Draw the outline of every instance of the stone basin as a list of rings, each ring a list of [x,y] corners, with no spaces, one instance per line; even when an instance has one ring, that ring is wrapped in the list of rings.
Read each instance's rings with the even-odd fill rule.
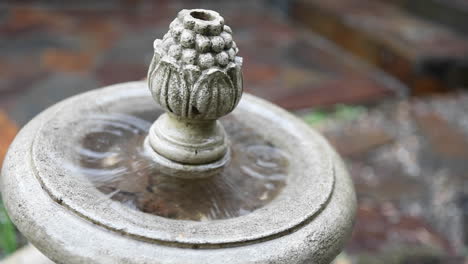
[[[155,42],[155,57],[150,67],[149,82],[150,92],[145,81],[123,83],[98,89],[69,98],[49,108],[30,121],[20,132],[10,147],[3,165],[0,185],[5,205],[12,220],[33,245],[56,263],[156,263],[160,264],[191,263],[329,263],[342,249],[352,230],[356,208],[356,200],[352,182],[340,158],[323,137],[307,125],[281,108],[249,94],[240,97],[242,90],[241,60],[236,58],[235,62],[236,72],[227,71],[231,79],[214,79],[209,81],[208,92],[216,88],[219,94],[214,97],[213,92],[203,94],[186,113],[181,110],[182,99],[163,99],[172,96],[181,96],[180,87],[187,87],[180,80],[164,83],[169,75],[160,65],[159,42]],[[83,124],[103,113],[135,118],[144,113],[152,121],[157,120],[149,130],[142,132],[147,139],[141,145],[157,166],[190,186],[201,176],[210,178],[232,166],[240,167],[249,165],[243,162],[235,163],[237,158],[247,154],[239,146],[255,136],[283,153],[287,160],[283,184],[271,198],[248,211],[222,218],[187,219],[148,212],[124,203],[99,189],[84,171],[74,169],[72,165],[80,164],[74,149],[81,146],[90,128]],[[224,21],[215,11],[192,10],[190,19],[203,19],[197,30],[204,32],[200,27],[212,23],[218,28]],[[210,74],[217,70],[215,78],[224,78],[223,67],[214,65],[202,74]],[[245,183],[233,195],[246,195]],[[165,94],[159,93],[162,86],[169,87]],[[215,103],[217,108],[214,112],[209,106]],[[183,16],[189,11],[182,10],[178,17]],[[238,137],[239,133],[247,134],[245,138]],[[98,122],[93,128],[104,126]],[[197,149],[190,142],[198,142]]]

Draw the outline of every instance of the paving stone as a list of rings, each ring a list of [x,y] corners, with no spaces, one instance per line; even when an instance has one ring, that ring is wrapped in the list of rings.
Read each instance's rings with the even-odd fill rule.
[[[41,66],[46,69],[50,71],[80,72],[88,70],[93,64],[93,54],[80,52],[74,52],[55,49],[48,49],[43,51],[41,55]]]
[[[81,74],[67,73],[54,73],[39,81],[34,84],[24,92],[11,98],[16,103],[8,111],[10,118],[14,120],[18,125],[22,126],[40,112],[46,108],[59,101],[77,94],[94,89],[98,88],[99,86],[98,82],[89,76]]]
[[[383,145],[393,142],[394,138],[381,128],[375,127],[371,129],[364,129],[360,130],[360,133],[355,133],[355,131],[348,131],[351,133],[348,135],[342,135],[347,133],[346,131],[342,132],[339,136],[330,134],[328,138],[330,142],[338,148],[337,151],[342,155],[347,157],[352,156],[359,155]]]
[[[139,63],[129,63],[109,62],[109,63],[101,65],[97,68],[96,73],[96,77],[101,85],[111,85],[116,83],[132,81],[141,80],[145,78],[145,75],[149,67],[145,64]]]
[[[170,22],[180,9],[200,7],[218,10],[232,26],[245,63],[244,69],[245,89],[289,109],[297,109],[320,105],[328,105],[341,102],[366,103],[404,94],[406,87],[391,77],[356,60],[332,44],[319,37],[299,29],[269,9],[263,1],[222,2],[212,1],[163,1],[156,3],[152,1],[143,0],[117,4],[91,4],[87,6],[81,3],[63,5],[55,2],[31,1],[29,7],[7,6],[5,18],[0,21],[0,40],[0,72],[5,78],[0,78],[0,105],[18,112],[21,102],[16,100],[35,93],[26,91],[42,83],[49,78],[55,79],[62,74],[81,74],[85,80],[91,79],[101,85],[107,85],[119,82],[138,80],[144,78],[153,53],[152,44],[155,37],[162,37]],[[44,106],[54,101],[45,99],[49,96],[59,99],[52,94],[61,94],[61,86],[45,90],[36,103]],[[19,117],[22,125],[25,116],[33,116],[39,108],[24,107],[23,114],[13,114],[14,118]]]
[[[52,48],[61,49],[75,50],[79,49],[80,41],[77,36],[53,33],[42,31],[38,31],[34,32],[26,33],[15,36],[0,38],[0,56],[8,58],[27,57],[34,59],[35,56],[44,50]]]
[[[0,107],[8,99],[6,95],[8,93],[19,92],[23,91],[27,87],[39,79],[45,76],[48,73],[40,67],[39,63],[35,62],[30,58],[24,58],[18,57],[14,59],[12,58],[4,58],[4,60],[0,60],[0,95],[4,95],[6,96],[0,96]]]
[[[443,26],[425,21],[393,5],[381,1],[363,0],[332,0],[328,1],[314,0],[296,0],[291,3],[290,12],[291,17],[313,30],[327,37],[367,61],[396,76],[405,83],[409,85],[413,94],[421,94],[458,88],[462,86],[468,87],[468,80],[466,76],[468,72],[468,39]]]
[[[461,159],[466,161],[468,154],[468,138],[458,130],[453,128],[450,124],[435,113],[421,113],[417,112],[414,114],[416,122],[423,132],[434,150],[443,157],[447,157],[451,159]]]
[[[16,134],[18,129],[16,125],[10,120],[4,112],[0,110],[0,169],[2,164],[2,163],[8,148],[8,147],[14,138]]]
[[[309,34],[298,34],[282,45],[278,43],[276,49],[277,57],[257,50],[255,54],[247,54],[245,65],[246,71],[255,67],[249,67],[250,60],[259,63],[255,66],[269,69],[272,78],[269,83],[267,78],[251,88],[247,85],[247,90],[260,96],[267,98],[288,109],[298,109],[306,107],[329,105],[339,103],[363,103],[375,101],[401,93],[405,90],[405,87],[389,78],[380,78],[382,74],[356,61],[331,43],[326,41],[318,36]],[[273,35],[268,38],[270,43],[275,43]],[[246,75],[246,85],[252,76]],[[276,70],[270,71],[276,67]]]
[[[466,26],[468,22],[468,5],[466,1],[462,0],[393,0],[411,12],[421,16],[432,21],[436,21],[461,32],[468,35],[468,27]]]
[[[108,50],[102,50],[100,54],[102,63],[113,63],[140,64],[146,67],[150,64],[153,53],[153,42],[156,36],[162,36],[168,31],[163,29],[163,26],[154,28],[154,27],[136,28],[131,31],[123,33],[115,42],[110,44]],[[139,77],[145,76],[144,74]],[[168,24],[164,25],[168,27]]]
[[[377,252],[385,250],[389,246],[404,245],[408,247],[422,247],[431,248],[435,250],[446,251],[450,251],[448,241],[435,231],[433,227],[424,222],[421,218],[403,215],[390,203],[385,203],[377,206],[370,206],[363,204],[359,207],[357,219],[352,239],[353,242],[349,244],[348,252],[359,251],[363,250],[371,252]]]
[[[47,11],[47,9],[35,8],[28,7],[24,6],[20,6],[12,5],[12,7],[7,7],[2,10],[8,10],[8,12],[5,19],[0,27],[0,32],[3,34],[7,34],[11,36],[22,34],[26,32],[31,32],[39,30],[46,28],[61,29],[65,29],[70,26],[71,20],[66,16],[61,15],[58,13],[52,13]]]
[[[168,23],[180,8],[202,7],[219,10],[232,25],[241,54],[245,60],[245,86],[246,90],[292,109],[333,104],[338,102],[357,103],[373,102],[403,94],[406,87],[388,75],[360,62],[339,48],[319,36],[302,31],[264,6],[261,1],[233,1],[227,2],[205,1],[164,1],[156,3],[152,1],[132,1],[126,4],[85,0],[64,5],[58,2],[31,1],[32,8],[8,8],[0,20],[1,47],[5,47],[0,54],[0,73],[8,78],[0,82],[0,105],[4,101],[11,119],[22,125],[39,112],[59,100],[103,85],[144,78],[152,52],[150,43],[157,34],[166,30]],[[347,123],[333,123],[323,129],[345,158],[356,184],[359,201],[359,209],[356,230],[347,249],[349,259],[370,263],[398,263],[391,256],[402,256],[400,263],[454,263],[462,258],[461,253],[468,238],[468,195],[466,159],[462,144],[457,145],[468,133],[468,122],[466,116],[468,101],[466,95],[455,98],[437,99],[433,102],[404,102],[387,104],[355,121]],[[420,50],[410,50],[411,56],[391,53],[382,48],[368,44],[366,32],[351,31],[338,37],[340,43],[346,42],[374,63],[395,74],[420,90],[438,90],[443,85],[422,70],[413,73],[415,62],[425,65],[420,59],[429,54],[437,54],[439,58],[454,57],[464,53],[464,46],[448,37],[439,41],[411,39],[413,32],[399,42],[420,43]],[[381,32],[400,40],[399,26],[418,24],[395,15],[397,21]],[[362,14],[351,13],[347,23],[351,26]],[[343,22],[335,21],[322,31],[333,31],[335,25]],[[307,15],[318,20],[324,17],[312,12]],[[367,21],[379,21],[387,15],[382,11],[377,19]],[[380,31],[375,26],[371,23],[369,31]],[[337,0],[321,1],[332,6]],[[4,133],[0,116],[0,133]],[[436,49],[439,44],[447,50]],[[0,141],[9,138],[1,136]]]
[[[300,30],[294,29],[291,24],[269,15],[265,14],[259,19],[258,14],[252,15],[244,12],[243,17],[237,19],[233,18],[234,27],[239,35],[238,46],[243,47],[241,54],[244,58],[245,80],[245,87],[247,91],[268,99],[288,109],[298,109],[306,107],[321,105],[328,105],[340,102],[369,102],[404,92],[405,87],[388,76],[360,63],[331,43],[316,35],[306,33]],[[251,43],[263,44],[264,49],[256,49]]]
[[[388,102],[362,114],[356,121],[330,121],[320,128],[344,157],[355,183],[359,207],[356,225],[352,239],[345,250],[354,263],[467,263],[466,246],[468,242],[468,173],[468,116],[468,94],[460,93],[452,95]]]

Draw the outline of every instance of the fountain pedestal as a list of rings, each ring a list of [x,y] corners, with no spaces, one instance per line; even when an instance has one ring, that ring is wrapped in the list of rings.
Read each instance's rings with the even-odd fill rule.
[[[52,260],[61,263],[148,263],[165,264],[188,263],[194,264],[211,263],[245,264],[252,263],[286,263],[291,264],[328,263],[340,252],[351,232],[356,210],[356,203],[353,185],[340,158],[323,137],[294,116],[274,105],[251,95],[242,93],[241,60],[236,58],[237,48],[226,34],[230,29],[216,12],[200,10],[183,10],[171,25],[170,36],[155,42],[156,54],[149,71],[150,94],[147,82],[129,82],[102,88],[67,99],[49,108],[28,123],[20,132],[11,146],[3,166],[0,185],[6,207],[12,220],[31,243]],[[105,121],[87,127],[82,124],[102,113],[113,113],[120,117],[134,118],[141,113],[159,113],[163,110],[170,112],[160,116],[150,129],[148,136],[141,144],[158,172],[162,171],[190,186],[201,176],[209,181],[228,168],[231,160],[247,153],[233,149],[236,127],[248,127],[246,141],[254,135],[284,154],[288,161],[284,185],[274,198],[250,211],[239,212],[233,218],[188,220],[151,214],[112,198],[115,193],[105,193],[91,181],[84,171],[73,169],[77,159],[73,151],[77,146],[85,144],[89,129],[107,128]],[[265,175],[249,172],[250,180],[278,175]],[[220,61],[216,70],[208,57],[206,53]],[[107,167],[119,160],[113,157],[104,159]],[[187,28],[208,38],[198,37],[187,32]],[[190,50],[197,47],[204,52],[194,54]],[[228,54],[228,63],[217,54]],[[210,43],[210,50],[206,50],[206,38]],[[184,49],[180,51],[175,46],[179,43]],[[220,121],[215,119],[232,112]],[[166,64],[173,58],[178,58],[180,52],[180,59]],[[220,40],[220,36],[225,43],[222,50]],[[200,66],[199,75],[193,66]],[[242,187],[238,192],[241,197],[244,193]],[[229,58],[230,49],[236,54]],[[230,127],[221,128],[229,123]]]

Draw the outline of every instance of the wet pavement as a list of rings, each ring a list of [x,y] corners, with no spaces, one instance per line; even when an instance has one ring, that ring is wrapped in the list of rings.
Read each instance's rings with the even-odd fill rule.
[[[468,94],[386,103],[360,116],[356,121],[329,121],[320,128],[345,159],[356,186],[359,206],[357,220],[353,236],[345,251],[346,255],[341,259],[356,263],[467,263],[468,257],[468,161]]]
[[[290,15],[292,19],[303,23],[306,27],[327,37],[362,59],[376,66],[397,77],[403,82],[410,86],[412,94],[424,94],[457,89],[468,86],[468,38],[449,27],[417,16],[392,3],[405,0],[384,1],[366,0],[292,0]],[[444,2],[436,0],[407,1],[416,6],[418,1],[427,10],[431,8],[425,3]],[[457,23],[463,24],[465,29],[468,22],[466,16]],[[454,1],[450,0],[441,6],[447,6]],[[455,15],[446,20],[455,20]],[[442,14],[442,10],[435,13]]]
[[[12,122],[4,112],[0,111],[0,167],[5,156],[9,145],[14,138],[18,130],[17,126]]]
[[[271,1],[175,1],[119,0],[97,1],[85,0],[69,2],[66,7],[59,1],[27,1],[22,6],[6,0],[0,3],[0,165],[7,147],[17,130],[38,113],[55,102],[78,93],[119,82],[144,79],[152,53],[152,42],[155,37],[161,37],[171,20],[180,9],[199,7],[218,10],[234,30],[234,36],[244,59],[244,83],[246,91],[267,99],[291,110],[313,107],[331,107],[338,103],[367,105],[372,109],[353,120],[332,119],[319,127],[345,158],[356,185],[359,203],[358,218],[353,236],[343,255],[336,262],[340,264],[358,263],[467,264],[468,217],[468,95],[460,93],[435,98],[405,99],[407,88],[393,77],[361,61],[322,37],[303,28],[298,28],[282,14],[269,7]],[[410,89],[430,90],[447,89],[446,83],[442,85],[431,75],[411,75],[416,58],[434,51],[449,53],[455,50],[443,45],[421,49],[417,41],[406,41],[414,55],[400,60],[373,46],[374,40],[351,31],[345,34],[343,30],[338,45],[345,41],[356,46],[346,46],[352,53],[372,55],[378,66],[394,74],[410,85]],[[452,57],[465,54],[465,45],[457,41],[449,45],[458,45],[459,49]],[[401,19],[403,24],[392,24],[398,40],[398,26],[414,21]],[[400,76],[418,77],[410,83]],[[353,48],[361,48],[362,53],[356,53]]]
[[[82,1],[68,5],[52,2],[31,1],[31,5],[0,4],[0,108],[5,109],[18,124],[22,125],[41,110],[57,101],[75,94],[107,85],[144,78],[152,55],[152,42],[157,37],[162,37],[171,21],[180,9],[199,7],[218,10],[232,27],[236,41],[240,49],[240,54],[244,59],[244,86],[246,91],[267,99],[290,109],[337,103],[373,103],[388,97],[405,95],[406,87],[388,75],[359,61],[323,38],[298,28],[262,1],[219,2],[215,1],[127,1],[123,5],[120,1],[97,3],[93,1]]]
[[[449,27],[457,30],[464,33],[465,35],[468,34],[468,27],[466,27],[466,19],[468,16],[468,2],[464,0],[393,0],[393,2],[425,19],[440,23]]]

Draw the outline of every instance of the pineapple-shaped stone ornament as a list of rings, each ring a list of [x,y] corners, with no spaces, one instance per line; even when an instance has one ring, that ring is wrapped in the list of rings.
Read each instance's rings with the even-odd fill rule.
[[[162,157],[176,163],[188,165],[224,164],[228,159],[228,144],[224,130],[217,119],[227,114],[233,110],[241,98],[243,86],[241,69],[242,63],[242,58],[237,56],[238,48],[233,40],[231,28],[224,24],[224,20],[216,11],[198,9],[180,11],[177,17],[170,25],[170,29],[164,36],[162,40],[158,39],[154,40],[154,56],[148,72],[148,84],[154,99],[167,113],[160,117],[151,128],[148,141],[153,150]]]

